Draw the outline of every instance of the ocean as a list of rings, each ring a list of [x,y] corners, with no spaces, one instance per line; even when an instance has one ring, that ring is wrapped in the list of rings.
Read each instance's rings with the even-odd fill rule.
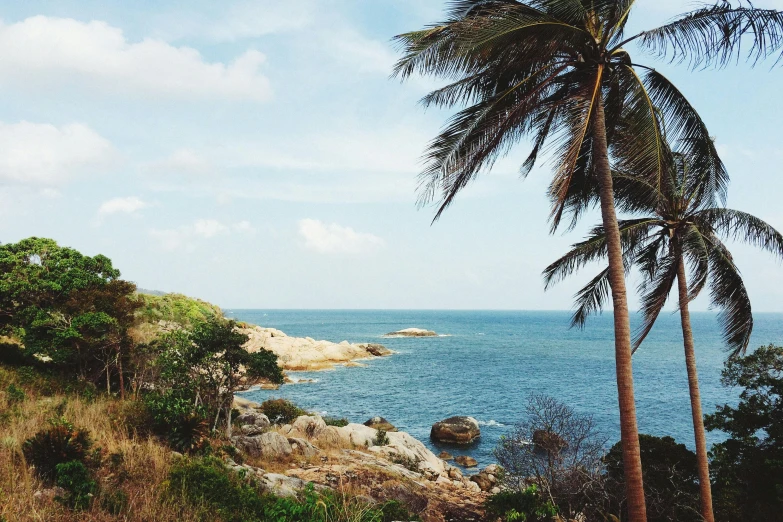
[[[508,311],[336,310],[226,310],[227,316],[262,326],[277,328],[292,336],[339,341],[380,343],[399,353],[368,361],[368,367],[291,374],[294,378],[315,380],[311,382],[285,385],[278,390],[251,390],[242,395],[258,402],[271,398],[284,397],[306,409],[360,423],[379,414],[399,428],[418,438],[437,454],[443,448],[455,455],[473,455],[482,467],[493,462],[492,452],[501,436],[523,418],[526,401],[531,394],[545,394],[556,398],[581,413],[593,416],[602,434],[612,443],[619,440],[619,419],[616,393],[612,317],[609,313],[591,319],[584,330],[569,328],[570,312]],[[653,331],[633,359],[639,432],[660,436],[669,435],[693,449],[693,435],[679,314],[663,313]],[[726,355],[715,313],[691,313],[704,412],[713,412],[717,404],[737,403],[739,390],[723,387],[719,378]],[[455,415],[470,415],[481,423],[481,440],[468,448],[434,446],[428,435],[433,422]],[[750,349],[767,344],[783,344],[783,314],[754,314],[755,324]],[[384,334],[413,326],[436,331],[441,336],[424,338],[383,338]],[[707,433],[708,446],[723,439],[719,432]]]

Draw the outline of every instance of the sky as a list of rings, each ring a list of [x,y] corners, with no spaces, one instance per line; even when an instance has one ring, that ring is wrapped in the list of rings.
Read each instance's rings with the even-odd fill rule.
[[[416,206],[417,173],[422,169],[421,154],[451,113],[422,108],[417,100],[443,82],[417,77],[403,84],[389,76],[398,54],[390,38],[441,20],[445,0],[261,0],[213,1],[0,0],[0,242],[14,242],[29,236],[49,237],[90,255],[101,253],[111,258],[126,278],[147,289],[182,292],[230,308],[570,309],[574,292],[600,269],[597,265],[545,292],[540,272],[600,219],[594,211],[572,232],[549,235],[547,189],[552,164],[540,164],[524,182],[516,172],[530,146],[524,142],[464,191],[438,222],[431,224],[434,208]],[[783,228],[783,148],[780,130],[783,67],[732,65],[723,70],[691,71],[684,65],[669,64],[632,47],[633,59],[656,67],[674,81],[704,118],[732,175],[728,204]],[[783,265],[764,252],[731,243],[756,311],[783,311]],[[628,30],[652,28],[695,4],[670,0],[638,0]],[[758,0],[757,6],[783,9],[783,0]],[[695,310],[709,309],[706,295],[692,304]],[[631,308],[638,307],[638,298],[631,292]]]

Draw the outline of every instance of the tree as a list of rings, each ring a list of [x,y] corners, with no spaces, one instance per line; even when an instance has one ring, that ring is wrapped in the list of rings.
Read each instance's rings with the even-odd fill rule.
[[[677,61],[689,60],[693,67],[726,64],[740,56],[745,35],[752,37],[747,57],[754,62],[778,51],[783,45],[783,13],[721,3],[699,9],[663,26],[628,37],[623,33],[635,0],[454,0],[446,22],[395,37],[404,52],[393,73],[404,79],[417,72],[451,80],[450,84],[427,95],[422,101],[425,106],[453,107],[464,103],[469,106],[459,111],[430,145],[426,155],[428,164],[422,174],[421,204],[438,199],[437,219],[464,187],[523,137],[533,137],[532,152],[521,168],[524,176],[535,165],[539,152],[549,145],[557,162],[549,192],[553,201],[552,228],[557,228],[565,214],[571,214],[573,224],[583,211],[598,201],[607,238],[608,276],[614,311],[616,372],[630,520],[640,522],[646,519],[634,398],[629,317],[623,269],[621,239],[616,216],[610,161],[625,171],[636,173],[654,186],[660,186],[667,169],[663,135],[689,149],[717,187],[724,187],[727,175],[702,120],[680,91],[659,71],[634,63],[624,46],[634,41],[646,50]]]
[[[247,377],[254,379],[266,379],[276,384],[283,383],[283,374],[277,363],[276,355],[264,349],[251,354],[243,347],[249,337],[237,331],[236,322],[215,317],[194,324],[192,330],[180,330],[166,334],[153,343],[158,352],[156,390],[165,396],[177,411],[181,410],[183,404],[190,404],[187,415],[195,415],[202,411],[212,420],[212,431],[216,429],[221,416],[226,420],[226,434],[231,437],[231,411],[235,392],[242,388]],[[161,411],[165,409],[161,401]]]
[[[783,347],[769,345],[758,349],[746,356],[727,360],[721,379],[725,386],[743,388],[737,406],[722,405],[711,415],[707,415],[705,420],[708,430],[720,430],[729,435],[728,439],[713,446],[711,450],[716,497],[716,508],[722,519],[728,522],[759,522],[779,519],[783,509]]]
[[[573,409],[551,397],[533,394],[528,400],[525,419],[516,425],[510,433],[502,437],[494,452],[499,464],[504,468],[504,483],[517,492],[525,492],[531,483],[538,487],[544,500],[552,502],[558,509],[559,514],[569,519],[589,513],[600,513],[603,473],[602,457],[606,440],[599,434],[592,417],[578,414]]]
[[[682,444],[678,444],[672,437],[658,437],[640,434],[640,443],[648,517],[649,522],[673,522],[700,521],[697,463],[696,455]],[[604,458],[606,469],[606,489],[610,498],[610,512],[618,515],[624,521],[624,480],[621,443],[617,442],[610,450]]]
[[[86,256],[71,248],[61,247],[52,239],[28,238],[17,243],[0,246],[0,314],[3,326],[20,337],[24,344],[26,353],[47,361],[64,371],[75,370],[80,377],[95,382],[105,373],[107,392],[111,391],[112,375],[117,374],[120,394],[124,396],[123,362],[132,344],[127,331],[133,325],[139,304],[134,295],[136,285],[119,279],[120,273],[105,256]]]
[[[645,202],[654,215],[621,221],[620,228],[626,271],[636,265],[644,275],[641,285],[643,322],[635,337],[634,350],[638,348],[653,327],[673,288],[677,285],[697,457],[699,466],[699,483],[703,517],[712,520],[712,501],[709,467],[698,379],[694,341],[690,321],[689,304],[705,287],[709,287],[713,306],[722,310],[718,317],[732,357],[742,353],[748,345],[753,325],[750,301],[739,271],[721,237],[748,242],[783,258],[783,236],[766,222],[744,212],[712,206],[714,187],[705,186],[710,176],[698,170],[698,164],[683,154],[673,154],[669,179],[659,189],[622,173],[616,173],[615,180],[619,193],[629,191],[645,197],[632,203],[638,210]],[[547,288],[592,261],[606,258],[607,242],[603,227],[597,225],[586,240],[574,245],[571,251],[550,265],[544,272]],[[608,296],[608,269],[604,269],[576,294],[577,308],[571,324],[582,326],[590,314],[601,309]]]

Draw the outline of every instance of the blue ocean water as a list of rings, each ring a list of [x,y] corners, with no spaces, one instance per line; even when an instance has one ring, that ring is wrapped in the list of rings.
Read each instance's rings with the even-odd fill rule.
[[[381,414],[400,429],[418,438],[438,453],[441,449],[429,441],[429,429],[434,422],[453,415],[471,415],[481,422],[482,436],[478,443],[468,448],[447,448],[453,454],[470,454],[483,466],[493,462],[492,451],[500,437],[522,419],[527,398],[533,393],[544,393],[563,401],[581,413],[592,415],[611,444],[620,438],[616,393],[612,318],[609,313],[592,319],[584,330],[569,328],[570,312],[505,311],[253,310],[226,310],[227,316],[263,326],[277,328],[293,336],[339,341],[380,343],[399,353],[368,361],[368,368],[339,368],[333,371],[296,373],[296,377],[313,379],[317,382],[285,385],[278,390],[251,390],[244,395],[259,402],[271,397],[285,397],[307,409],[360,422]],[[678,314],[664,314],[633,360],[639,432],[661,436],[668,435],[692,448],[693,438],[688,389]],[[715,313],[692,313],[692,319],[704,412],[713,412],[716,404],[737,403],[738,390],[721,386],[720,375],[725,355]],[[783,314],[756,314],[751,348],[770,343],[783,344]],[[425,338],[382,338],[385,333],[411,327],[427,328],[446,336]],[[722,439],[720,433],[708,433],[708,445]]]

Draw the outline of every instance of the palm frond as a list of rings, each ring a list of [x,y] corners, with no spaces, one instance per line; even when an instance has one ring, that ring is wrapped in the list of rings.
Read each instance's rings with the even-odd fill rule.
[[[654,70],[649,70],[644,77],[644,83],[652,101],[657,109],[665,127],[665,133],[669,143],[676,144],[678,153],[686,157],[689,170],[695,174],[689,176],[689,192],[693,193],[698,204],[712,204],[716,201],[725,202],[729,176],[706,126],[699,115],[681,92],[662,74]]]
[[[718,321],[723,331],[723,337],[732,358],[743,354],[748,346],[753,327],[753,319],[751,305],[744,283],[730,253],[723,243],[716,236],[704,237],[710,248],[711,277],[710,284],[712,305],[721,309],[718,315]]]
[[[779,259],[783,259],[783,235],[766,222],[748,213],[724,208],[710,208],[696,214],[697,219],[710,225],[716,232],[721,234],[727,239],[742,241],[771,253]]]
[[[642,305],[641,310],[643,318],[642,323],[634,334],[632,353],[637,350],[652,329],[667,300],[676,279],[679,260],[670,247],[668,253],[658,263],[657,269],[653,277],[640,285],[640,293],[642,293]]]
[[[606,237],[605,232],[602,226],[595,226],[586,240],[572,245],[572,249],[566,254],[548,266],[543,272],[546,290],[566,277],[573,274],[591,262],[605,258],[607,254]],[[657,218],[641,218],[637,219],[620,221],[619,226],[621,238],[621,246],[626,255],[631,255],[636,252],[648,237],[650,232],[659,221]]]
[[[779,52],[783,46],[783,12],[775,10],[759,9],[752,7],[733,7],[730,2],[725,1],[690,12],[679,19],[652,30],[643,32],[631,39],[638,38],[641,46],[675,62],[688,61],[693,68],[701,66],[715,66],[722,67],[735,60],[739,60],[744,54],[746,60],[755,63]]]
[[[608,298],[611,290],[609,279],[609,267],[607,267],[596,276],[574,296],[575,300],[576,308],[571,320],[571,327],[576,327],[583,328],[589,316],[598,313],[603,309],[603,305]]]
[[[592,145],[592,136],[589,130],[594,124],[594,116],[597,103],[603,103],[600,98],[603,73],[603,68],[599,67],[593,80],[584,87],[584,92],[569,99],[569,107],[567,113],[568,122],[560,136],[558,167],[549,190],[553,205],[551,216],[552,225],[551,230],[557,229],[565,211],[569,210],[573,213],[578,214],[580,208],[584,208],[585,200],[584,195],[580,194],[576,197],[569,193],[573,188],[572,182],[575,176],[579,180],[585,180],[590,178]]]
[[[702,291],[708,280],[710,266],[709,261],[709,249],[702,233],[696,225],[689,225],[678,236],[678,240],[681,244],[684,258],[688,262],[690,276],[688,280],[688,300],[690,301],[696,298]]]
[[[643,81],[629,64],[617,67],[617,73],[621,78],[621,87],[625,95],[624,110],[610,150],[615,160],[614,164],[617,170],[643,179],[661,191],[668,171],[670,153],[661,125],[659,112]]]

